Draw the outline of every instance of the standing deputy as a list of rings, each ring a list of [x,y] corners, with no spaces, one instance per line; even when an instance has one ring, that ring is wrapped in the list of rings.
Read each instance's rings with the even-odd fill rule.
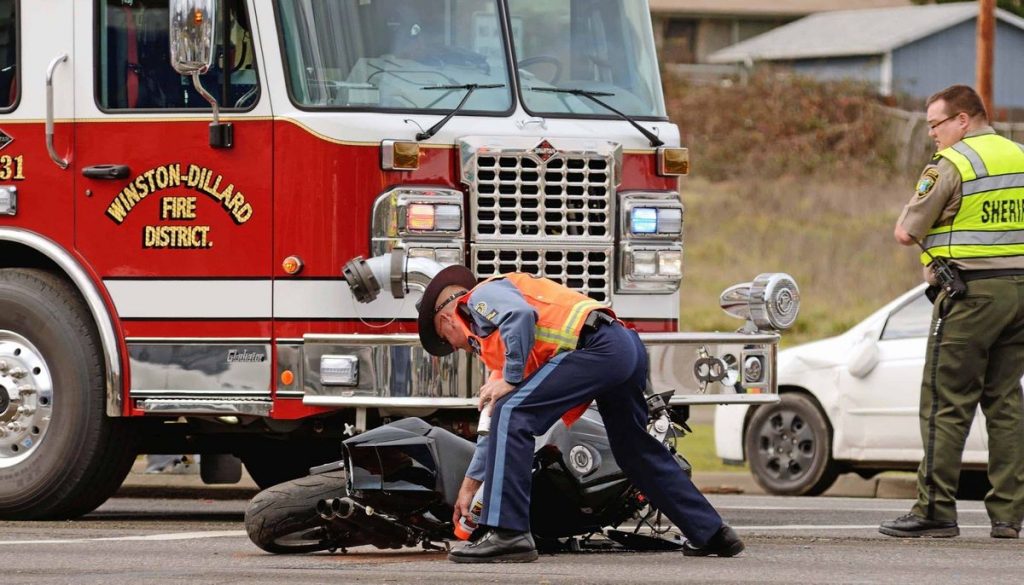
[[[683,553],[692,556],[733,556],[743,551],[744,545],[687,477],[668,450],[646,432],[647,410],[644,394],[648,370],[646,350],[636,333],[625,328],[608,309],[587,297],[550,280],[521,273],[506,274],[477,285],[473,275],[465,266],[451,266],[441,271],[428,285],[419,307],[419,335],[425,350],[439,357],[460,349],[477,353],[492,374],[480,392],[480,408],[492,405],[491,434],[481,441],[460,490],[453,521],[469,516],[470,503],[478,488],[484,482],[483,536],[448,555],[451,561],[469,563],[534,561],[538,556],[530,530],[531,470],[536,436],[542,434],[561,417],[569,424],[580,416],[590,402],[596,399],[616,461],[645,496],[689,537]]]
[[[993,487],[985,499],[993,538],[1018,538],[1024,511],[1024,411],[1020,381],[1024,370],[1024,146],[994,134],[981,100],[972,88],[957,84],[931,97],[927,103],[927,122],[938,149],[934,162],[925,168],[914,195],[897,222],[894,237],[903,245],[923,244],[929,253],[921,256],[929,283],[936,285],[933,257],[947,259],[967,285],[966,296],[941,291],[935,299],[921,390],[920,419],[925,454],[918,472],[918,500],[908,515],[881,524],[880,533],[898,537],[930,536],[947,537],[959,535],[955,498],[965,441],[979,403],[986,418],[989,441],[988,476]]]

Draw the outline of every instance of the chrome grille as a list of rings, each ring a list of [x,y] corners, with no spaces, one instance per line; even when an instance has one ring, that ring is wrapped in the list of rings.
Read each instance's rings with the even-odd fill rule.
[[[559,152],[545,160],[534,152],[511,150],[476,155],[475,178],[470,184],[474,239],[542,239],[546,241],[579,239],[611,241],[613,236],[615,168],[613,156],[582,152]]]
[[[611,303],[613,247],[570,247],[516,246],[515,250],[505,246],[476,244],[473,253],[473,271],[480,278],[487,278],[498,274],[518,271],[546,277],[561,283],[602,303]]]

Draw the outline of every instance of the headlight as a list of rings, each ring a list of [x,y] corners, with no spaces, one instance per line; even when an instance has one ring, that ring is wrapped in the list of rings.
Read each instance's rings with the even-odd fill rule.
[[[666,249],[636,249],[628,245],[624,245],[620,253],[620,291],[625,292],[673,292],[677,290],[682,276],[682,251],[677,247]]]
[[[460,231],[462,227],[462,209],[460,205],[429,203],[416,202],[404,206],[405,215],[404,231],[411,234],[455,233]],[[403,226],[400,217],[399,224],[400,231]],[[400,214],[404,207],[399,207]]]
[[[799,313],[800,303],[800,294],[795,280],[786,273],[763,273],[749,283],[735,285],[725,290],[720,297],[720,304],[725,312],[735,317],[751,321],[760,330],[768,329],[781,330],[787,329],[794,324]]]
[[[621,239],[619,258],[619,280],[617,291],[623,293],[672,293],[678,290],[682,273],[682,255],[683,207],[677,192],[632,192],[622,194],[619,215],[619,231]]]

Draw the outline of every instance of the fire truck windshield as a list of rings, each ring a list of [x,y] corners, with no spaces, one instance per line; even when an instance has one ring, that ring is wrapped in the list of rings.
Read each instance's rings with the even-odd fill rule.
[[[612,95],[601,100],[630,117],[666,117],[665,108],[652,33],[648,2],[639,0],[508,0],[509,13],[524,106],[535,115],[609,116],[608,110],[593,101],[572,93],[529,90],[545,88],[584,90]]]
[[[502,113],[511,111],[513,103],[506,53],[497,0],[277,0],[278,26],[283,39],[290,95],[298,106],[306,108],[380,110],[453,111],[467,94],[459,88],[469,84],[502,87],[473,93],[462,109],[468,112]],[[454,86],[450,91],[436,91],[436,86]]]

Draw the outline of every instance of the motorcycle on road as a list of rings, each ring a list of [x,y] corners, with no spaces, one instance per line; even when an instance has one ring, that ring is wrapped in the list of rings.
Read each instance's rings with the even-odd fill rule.
[[[451,519],[459,488],[474,452],[474,443],[419,418],[404,418],[344,440],[342,460],[312,469],[310,475],[263,490],[250,502],[245,515],[246,530],[252,542],[265,551],[277,554],[304,553],[371,545],[384,550],[420,546],[428,550],[447,550],[455,538]],[[537,440],[532,476],[531,529],[540,552],[617,549],[636,550],[670,550],[682,547],[682,537],[627,478],[614,459],[600,415],[593,406],[569,428],[560,421]],[[648,395],[649,432],[671,449],[680,466],[689,474],[690,464],[675,450],[674,441],[688,431],[685,411],[668,408],[670,393]]]

